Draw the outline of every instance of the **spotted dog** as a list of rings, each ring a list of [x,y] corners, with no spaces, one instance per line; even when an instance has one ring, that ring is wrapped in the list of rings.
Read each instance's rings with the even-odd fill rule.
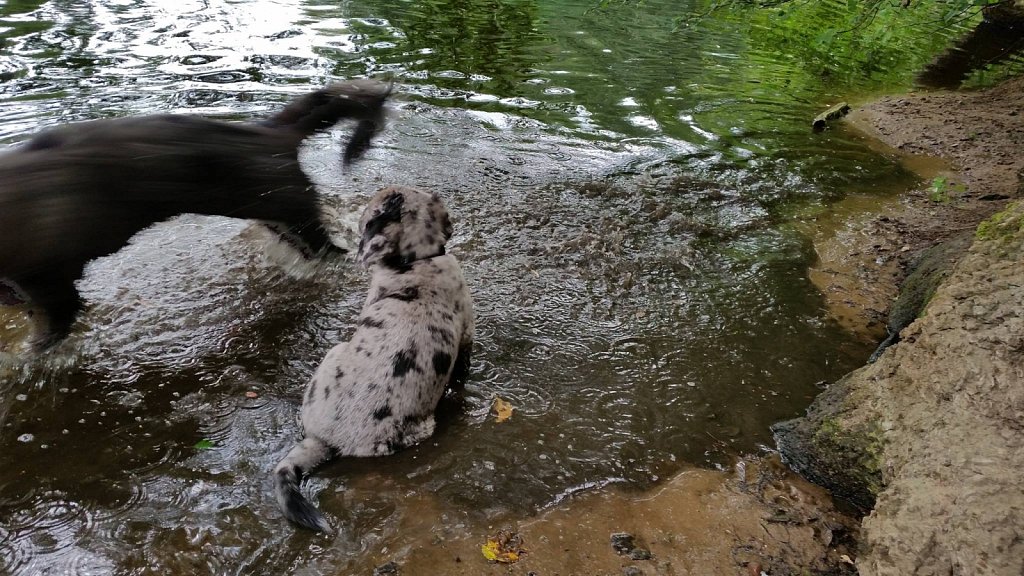
[[[343,250],[333,245],[322,223],[316,190],[298,164],[298,147],[306,138],[347,118],[358,122],[344,153],[346,163],[362,154],[382,124],[384,104],[391,86],[366,79],[334,84],[296,99],[276,114],[260,122],[230,123],[194,116],[168,114],[87,121],[48,129],[0,156],[0,280],[16,286],[19,298],[30,301],[40,313],[35,315],[35,347],[42,350],[64,339],[83,306],[75,285],[88,261],[120,250],[134,234],[153,224],[183,213],[224,216],[262,221],[308,257]]]
[[[434,412],[447,387],[460,382],[468,365],[474,327],[471,297],[456,258],[445,253],[445,244],[453,232],[449,217],[438,196],[411,188],[389,187],[376,193],[360,219],[361,237],[356,257],[372,274],[369,291],[351,339],[330,349],[308,384],[300,414],[304,437],[274,469],[275,495],[286,518],[313,530],[330,531],[329,525],[319,511],[299,492],[300,477],[331,458],[343,456],[384,456],[429,438],[435,430]]]

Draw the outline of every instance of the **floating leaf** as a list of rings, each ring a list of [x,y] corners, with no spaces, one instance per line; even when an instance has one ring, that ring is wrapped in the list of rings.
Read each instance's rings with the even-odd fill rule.
[[[495,537],[488,537],[486,543],[481,546],[481,551],[484,557],[489,561],[509,564],[517,562],[525,551],[522,547],[522,537],[517,533],[510,530],[501,530]]]
[[[213,441],[209,439],[204,438],[195,444],[194,448],[198,450],[207,450],[212,449],[215,445]]]
[[[509,419],[512,415],[514,408],[511,403],[500,398],[501,397],[496,397],[492,407],[496,415],[496,422],[500,423]]]

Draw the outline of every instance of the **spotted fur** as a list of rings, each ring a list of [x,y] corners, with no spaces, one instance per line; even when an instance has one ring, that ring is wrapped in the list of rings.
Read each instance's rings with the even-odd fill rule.
[[[456,258],[445,254],[445,244],[453,232],[448,214],[437,195],[406,187],[388,187],[377,192],[359,221],[362,232],[357,259],[371,271],[371,284],[352,339],[329,350],[309,383],[300,414],[305,438],[275,467],[275,495],[286,517],[305,527],[329,532],[330,527],[322,515],[299,491],[302,475],[335,456],[384,456],[432,436],[435,427],[434,412],[447,387],[456,382],[468,364],[474,328],[471,296]]]

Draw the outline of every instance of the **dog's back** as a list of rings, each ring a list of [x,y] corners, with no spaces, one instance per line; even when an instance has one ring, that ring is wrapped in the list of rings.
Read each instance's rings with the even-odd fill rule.
[[[349,456],[383,456],[426,439],[434,432],[434,412],[459,362],[466,362],[466,343],[472,339],[473,324],[471,298],[458,262],[450,254],[414,262],[407,271],[401,272],[385,269],[375,269],[368,296],[352,338],[331,350],[319,366],[307,390],[302,409],[304,434],[327,440],[338,455]]]

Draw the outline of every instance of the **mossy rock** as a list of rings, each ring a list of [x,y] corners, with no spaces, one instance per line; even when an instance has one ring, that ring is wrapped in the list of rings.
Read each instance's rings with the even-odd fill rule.
[[[1004,210],[995,214],[980,224],[975,231],[975,239],[982,241],[1010,241],[1024,232],[1024,208],[1021,203],[1014,203]]]
[[[874,507],[876,497],[883,486],[882,467],[884,447],[882,431],[877,422],[851,424],[844,416],[846,411],[842,403],[847,396],[847,377],[833,384],[814,401],[804,417],[776,423],[771,429],[782,458],[789,467],[809,480],[827,488],[835,495],[849,501],[865,511]]]

